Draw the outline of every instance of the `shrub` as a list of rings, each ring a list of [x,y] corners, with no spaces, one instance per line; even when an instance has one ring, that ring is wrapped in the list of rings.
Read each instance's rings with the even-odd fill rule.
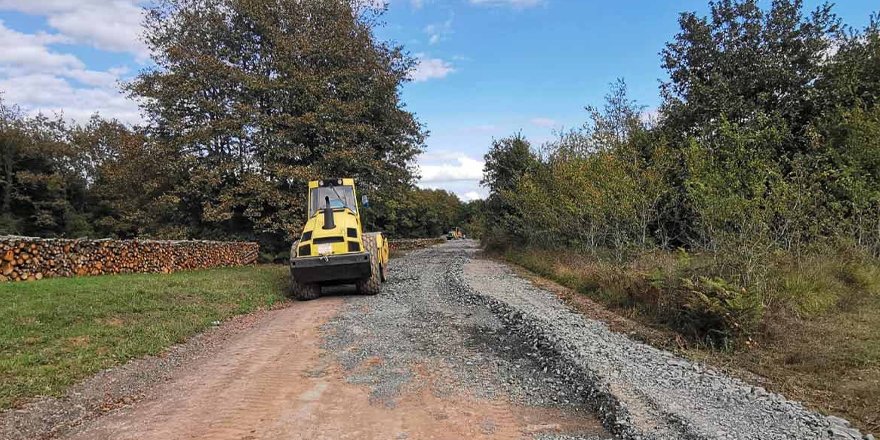
[[[681,308],[681,320],[676,326],[694,336],[704,338],[705,342],[714,347],[730,348],[737,338],[745,336],[750,343],[749,335],[763,315],[763,304],[759,295],[752,290],[736,286],[720,278],[701,277],[695,279],[682,279],[680,292],[682,301]]]
[[[609,307],[672,329],[695,342],[719,348],[730,348],[740,341],[750,343],[751,334],[760,322],[764,312],[762,296],[757,290],[744,288],[718,277],[696,276],[707,266],[706,257],[683,252],[642,254],[639,259],[624,263],[610,262],[581,252],[552,250],[521,249],[507,251],[505,255],[507,259],[586,295]]]

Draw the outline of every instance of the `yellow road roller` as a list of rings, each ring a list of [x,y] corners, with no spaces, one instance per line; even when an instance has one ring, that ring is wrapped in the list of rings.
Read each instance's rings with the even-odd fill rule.
[[[329,178],[309,182],[307,220],[299,239],[292,244],[290,256],[291,295],[298,300],[310,300],[320,296],[322,285],[355,284],[359,294],[375,295],[380,292],[382,283],[386,280],[387,266],[389,259],[388,243],[381,232],[363,233],[354,178]],[[365,197],[360,205],[368,204]]]

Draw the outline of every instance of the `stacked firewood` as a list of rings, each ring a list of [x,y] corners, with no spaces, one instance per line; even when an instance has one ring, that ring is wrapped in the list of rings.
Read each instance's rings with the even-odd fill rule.
[[[125,240],[50,239],[10,236],[0,236],[0,281],[38,280],[47,277],[61,277],[141,272],[148,273],[167,273],[181,270],[252,264],[256,261],[259,249],[258,244],[251,242]]]

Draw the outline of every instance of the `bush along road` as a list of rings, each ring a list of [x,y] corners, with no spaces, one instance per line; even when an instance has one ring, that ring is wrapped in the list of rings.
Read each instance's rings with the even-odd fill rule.
[[[172,349],[173,364],[161,356],[139,360],[89,379],[63,398],[39,402],[0,415],[0,435],[6,438],[53,437],[83,439],[166,439],[170,438],[253,439],[295,438],[302,439],[463,439],[866,439],[844,421],[811,412],[796,403],[609,331],[606,326],[569,310],[555,297],[514,274],[506,265],[479,257],[475,241],[458,240],[411,252],[391,261],[391,277],[379,296],[357,296],[343,286],[326,292],[322,298],[233,320]],[[118,391],[109,410],[100,401],[82,402],[81,395],[96,395],[108,387]],[[97,409],[68,420],[58,416],[69,403]],[[44,417],[40,410],[51,408],[54,417]]]

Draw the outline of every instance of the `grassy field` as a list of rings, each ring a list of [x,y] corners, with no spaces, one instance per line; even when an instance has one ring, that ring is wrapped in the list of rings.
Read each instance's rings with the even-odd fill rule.
[[[137,357],[158,353],[220,320],[269,306],[282,300],[287,270],[286,266],[264,266],[229,268],[167,274],[144,274],[48,279],[35,282],[0,283],[0,408],[8,408],[36,395],[59,395],[70,385],[100,370]]]
[[[758,295],[763,304],[761,317],[748,334],[748,344],[741,340],[727,348],[712,347],[671,325],[668,317],[676,313],[662,308],[682,303],[670,298],[681,293],[658,280],[694,276],[688,270],[699,269],[699,263],[673,255],[646,255],[624,265],[610,265],[572,251],[512,250],[502,255],[508,260],[584,295],[622,316],[673,336],[649,342],[662,344],[678,340],[674,347],[667,344],[664,348],[679,349],[684,355],[724,368],[734,374],[800,401],[815,409],[848,418],[866,432],[880,433],[880,415],[876,399],[880,392],[880,265],[846,258],[814,258],[797,265],[773,263],[769,279]]]

